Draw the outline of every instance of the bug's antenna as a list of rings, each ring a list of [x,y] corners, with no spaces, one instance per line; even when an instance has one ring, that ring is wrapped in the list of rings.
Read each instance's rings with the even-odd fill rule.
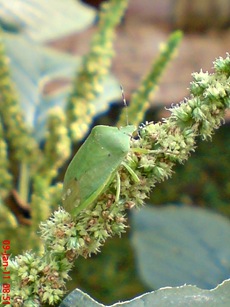
[[[127,106],[128,108],[127,103],[125,98],[124,91],[122,85],[120,85],[121,93],[123,101],[124,107],[125,105],[126,113],[126,124],[128,127],[129,124],[128,119],[128,115]]]

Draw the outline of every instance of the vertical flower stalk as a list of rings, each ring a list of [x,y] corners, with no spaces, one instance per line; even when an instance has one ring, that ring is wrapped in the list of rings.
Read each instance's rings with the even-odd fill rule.
[[[65,114],[61,108],[57,107],[51,109],[49,114],[47,132],[46,136],[44,152],[44,157],[40,169],[38,169],[38,172],[41,177],[46,178],[47,186],[49,185],[53,178],[57,176],[59,168],[62,167],[69,157],[71,153],[71,143],[66,126],[66,118]]]
[[[154,62],[149,73],[145,76],[136,92],[132,96],[130,100],[130,104],[128,113],[129,113],[129,122],[135,125],[139,125],[143,119],[143,116],[149,107],[149,102],[150,96],[152,96],[156,90],[159,83],[159,80],[164,72],[167,66],[175,55],[179,44],[182,38],[182,34],[180,31],[176,31],[171,34],[167,42],[162,44],[160,48],[160,53]],[[121,114],[117,126],[124,126],[124,123],[126,123],[126,110],[124,109]]]
[[[8,158],[10,163],[15,166],[11,169],[15,178],[15,182],[19,182],[19,192],[20,196],[24,201],[28,201],[28,193],[31,174],[35,172],[38,167],[40,159],[39,160],[40,152],[37,144],[25,122],[23,114],[19,104],[17,93],[12,82],[9,67],[9,60],[6,56],[4,47],[3,38],[0,31],[0,105],[0,115],[2,119],[2,124],[5,136],[8,146]]]
[[[71,138],[75,141],[81,140],[87,132],[97,111],[94,105],[94,101],[103,90],[102,85],[101,86],[103,80],[107,75],[111,65],[111,60],[114,54],[113,47],[113,42],[115,34],[115,30],[114,29],[119,23],[124,14],[126,8],[128,4],[128,0],[113,0],[109,1],[104,1],[101,6],[99,17],[98,31],[93,38],[89,53],[83,58],[82,66],[74,81],[73,86],[74,88],[69,98],[67,106],[67,115]]]
[[[10,72],[8,65],[9,65],[9,59],[6,57],[2,35],[1,34],[0,41],[0,112],[6,137],[14,159],[20,162],[26,162],[30,164],[34,163],[37,159],[38,155],[38,148],[37,144],[33,138],[29,129],[26,125],[24,119],[18,100],[18,96],[15,89],[13,84],[12,84]]]
[[[66,116],[59,106],[50,110],[50,113],[48,119],[48,126],[44,149],[43,161],[40,163],[40,167],[37,171],[33,178],[33,191],[31,205],[33,217],[32,222],[32,228],[36,231],[40,222],[46,220],[53,210],[56,209],[54,204],[57,203],[60,198],[61,194],[62,185],[59,184],[51,186],[52,180],[57,177],[59,169],[62,167],[69,157],[71,153],[71,144],[66,125]]]

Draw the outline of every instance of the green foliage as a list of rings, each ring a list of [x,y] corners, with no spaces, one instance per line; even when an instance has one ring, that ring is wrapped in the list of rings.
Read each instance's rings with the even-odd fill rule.
[[[172,168],[176,162],[183,163],[188,157],[190,152],[194,150],[196,136],[200,134],[203,139],[208,138],[221,123],[225,108],[229,107],[229,80],[230,70],[225,67],[221,70],[217,70],[213,75],[194,74],[194,81],[191,85],[191,91],[195,93],[185,102],[171,110],[172,115],[162,123],[155,124],[151,123],[140,130],[140,138],[131,140],[131,149],[124,160],[125,164],[118,170],[121,180],[119,199],[117,199],[117,180],[113,180],[104,193],[100,196],[97,189],[96,196],[92,198],[93,202],[82,209],[74,218],[61,209],[55,212],[49,220],[41,224],[41,230],[46,252],[43,256],[36,258],[38,262],[44,264],[48,255],[52,261],[52,268],[47,271],[35,272],[37,277],[36,281],[26,278],[27,282],[31,291],[20,296],[24,303],[40,300],[45,303],[48,299],[47,292],[48,291],[50,304],[58,300],[58,296],[63,294],[63,287],[68,275],[62,275],[63,266],[67,271],[72,267],[73,261],[79,254],[86,257],[98,251],[100,247],[109,236],[122,233],[126,226],[125,209],[141,205],[156,182],[160,182],[171,175]],[[30,276],[29,268],[25,266],[21,275],[17,273],[21,260],[28,259],[27,255],[22,255],[11,262],[10,267],[14,282],[13,295],[17,297],[21,290],[21,278]],[[46,279],[48,288],[40,298],[34,289],[43,287]],[[130,170],[136,173],[139,179],[138,181],[133,180],[133,175]],[[57,276],[52,284],[48,282],[52,275]],[[56,281],[60,286],[60,292],[56,292]],[[217,91],[214,90],[213,84],[218,84]],[[221,60],[227,64],[229,57]],[[205,86],[203,86],[202,75],[205,79]],[[29,258],[36,257],[30,253]],[[73,175],[71,168],[70,177]],[[41,266],[42,270],[46,269]]]
[[[74,203],[67,197],[67,206],[71,214],[56,206],[60,205],[62,185],[58,181],[59,170],[64,167],[71,154],[71,149],[87,132],[96,114],[94,102],[102,91],[110,67],[113,50],[114,29],[121,19],[129,1],[124,0],[103,2],[100,14],[98,32],[93,39],[90,51],[82,60],[82,65],[76,75],[68,101],[66,109],[57,108],[49,111],[47,124],[49,129],[41,147],[33,137],[33,132],[26,122],[11,77],[3,42],[1,43],[0,64],[1,71],[0,86],[1,95],[0,114],[1,124],[0,129],[1,155],[2,161],[0,166],[4,176],[4,183],[1,196],[0,210],[4,213],[4,220],[1,226],[6,228],[5,234],[18,249],[21,236],[28,239],[28,247],[25,240],[21,244],[24,249],[30,247],[30,251],[11,259],[9,263],[12,283],[11,294],[13,306],[41,306],[45,304],[55,305],[65,293],[65,286],[75,259],[79,256],[88,257],[92,254],[98,252],[100,248],[109,237],[122,234],[127,228],[126,210],[135,206],[140,207],[148,196],[155,184],[171,176],[173,166],[177,163],[183,163],[194,149],[197,136],[207,140],[223,121],[224,111],[230,106],[229,93],[229,78],[230,74],[229,55],[224,59],[218,59],[215,63],[215,72],[211,75],[207,73],[193,74],[194,80],[191,86],[191,96],[181,104],[171,109],[171,117],[158,124],[149,123],[141,128],[134,139],[129,136],[138,127],[130,126],[120,129],[103,126],[95,128],[68,168],[64,182],[64,196],[68,196],[69,189],[74,191]],[[137,104],[141,111],[138,115],[138,123],[146,108],[146,102],[164,67],[171,57],[181,37],[181,33],[175,33],[171,37],[137,93]],[[6,206],[11,200],[18,205],[32,208],[32,217],[29,228],[19,227]],[[38,228],[40,224],[41,243],[38,239]],[[15,190],[17,185],[19,194],[16,198]],[[89,163],[82,162],[86,156]],[[140,106],[143,98],[145,107]],[[54,213],[47,219],[51,212],[56,209]],[[55,68],[56,57],[53,62]],[[98,137],[96,142],[93,137]],[[6,151],[10,152],[9,158]],[[83,163],[79,168],[78,163]]]
[[[55,52],[27,41],[19,35],[3,35],[1,39],[1,56],[0,61],[2,74],[0,83],[1,95],[1,119],[3,127],[1,131],[1,149],[2,177],[4,181],[1,185],[1,207],[4,203],[10,206],[17,206],[22,202],[31,202],[32,214],[33,219],[24,222],[32,225],[31,232],[36,231],[40,221],[47,218],[60,201],[60,197],[52,199],[52,190],[56,189],[58,197],[60,191],[58,183],[54,188],[51,183],[58,181],[59,171],[70,157],[72,144],[70,141],[63,101],[70,91],[65,88],[53,98],[43,94],[44,86],[55,78],[72,77],[74,67],[77,72],[81,61],[72,57]],[[108,93],[97,97],[96,112],[101,112],[106,109],[101,102],[118,96],[113,89],[117,84],[109,75],[106,80],[102,80],[101,86],[106,88]],[[1,226],[9,228],[8,238],[13,240],[16,231],[15,224],[16,220],[9,211]],[[117,21],[109,24],[110,33],[120,18],[122,13],[122,6],[119,2],[119,16],[110,16]],[[41,248],[39,240],[30,240],[26,243],[37,250]],[[19,191],[17,200],[12,197],[15,189]],[[109,20],[110,11],[108,7],[107,13],[103,15],[105,19]],[[23,235],[23,227],[20,226],[18,235]],[[39,149],[41,140],[43,141],[44,149]],[[88,111],[91,107],[88,105],[84,113],[87,115]],[[32,11],[38,9],[31,3]],[[7,219],[15,222],[7,225]],[[21,106],[27,111],[23,114]],[[28,34],[31,28],[28,22]],[[60,107],[54,107],[58,101]],[[19,245],[15,244],[15,253]],[[44,129],[46,120],[48,128]],[[7,149],[11,154],[7,157]],[[44,130],[48,130],[44,137]],[[7,54],[10,58],[10,64],[7,57]],[[24,14],[29,14],[25,9]],[[15,85],[11,79],[12,75]],[[17,50],[14,48],[17,43]]]

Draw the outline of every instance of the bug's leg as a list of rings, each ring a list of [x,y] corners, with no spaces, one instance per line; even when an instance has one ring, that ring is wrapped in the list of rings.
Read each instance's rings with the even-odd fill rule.
[[[120,193],[121,184],[120,177],[119,173],[117,171],[116,175],[117,179],[117,186],[116,195],[115,202],[118,202],[119,201]]]
[[[141,147],[137,147],[135,148],[131,148],[132,151],[136,153],[143,154],[165,154],[163,153],[168,154],[173,154],[173,152],[169,150],[158,149],[154,150],[142,148]]]
[[[131,151],[136,153],[143,154],[147,154],[151,152],[155,152],[152,150],[139,147],[134,147],[136,148],[131,148]]]
[[[129,165],[124,162],[122,162],[122,164],[130,174],[134,181],[135,183],[136,181],[136,183],[140,181],[140,180],[136,174],[131,168]]]

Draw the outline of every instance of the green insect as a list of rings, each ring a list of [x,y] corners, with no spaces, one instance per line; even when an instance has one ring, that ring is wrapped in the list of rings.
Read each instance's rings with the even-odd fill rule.
[[[132,134],[136,129],[136,127],[131,125],[121,128],[98,125],[94,127],[91,133],[72,160],[67,169],[64,179],[63,190],[63,194],[62,198],[65,209],[76,216],[79,212],[93,202],[105,189],[111,182],[115,176],[118,168],[126,156],[130,149],[130,139]]]

